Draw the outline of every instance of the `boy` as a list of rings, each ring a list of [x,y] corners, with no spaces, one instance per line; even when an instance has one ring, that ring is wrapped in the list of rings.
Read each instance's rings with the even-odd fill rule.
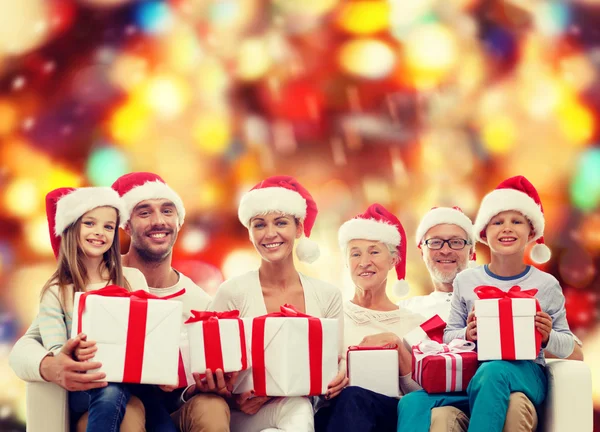
[[[473,290],[480,285],[493,285],[505,292],[517,284],[523,290],[538,289],[536,296],[542,311],[536,314],[536,328],[542,335],[542,348],[561,358],[569,357],[574,348],[574,338],[568,327],[561,286],[554,277],[524,263],[525,248],[530,241],[538,243],[532,248],[532,259],[537,262],[546,262],[550,256],[549,249],[544,245],[543,234],[545,224],[542,206],[537,192],[531,183],[521,175],[506,180],[484,198],[474,225],[474,236],[480,241],[489,245],[491,253],[491,264],[460,272],[455,279],[451,310],[444,336],[445,343],[457,338],[477,341],[477,322],[472,308],[477,297]],[[535,361],[493,361],[483,363],[470,383],[466,393],[449,393],[429,396],[423,392],[414,392],[399,403],[399,430],[428,431],[430,409],[437,406],[450,405],[471,410],[470,431],[503,431],[510,393],[523,392],[538,409],[546,397],[547,386],[543,349]]]

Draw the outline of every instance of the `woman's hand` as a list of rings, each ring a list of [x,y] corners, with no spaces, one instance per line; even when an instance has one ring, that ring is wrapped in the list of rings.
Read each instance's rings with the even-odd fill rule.
[[[271,397],[260,397],[254,396],[254,391],[250,390],[241,394],[233,395],[233,403],[234,407],[246,414],[250,415],[254,415],[259,411],[261,407],[272,399]]]
[[[89,360],[93,358],[97,350],[96,341],[87,341],[87,335],[82,333],[76,336],[80,341],[78,345],[74,351],[74,356],[76,360],[81,362]]]
[[[328,385],[327,391],[325,395],[325,399],[328,400],[333,398],[339,395],[343,389],[347,386],[349,381],[346,375],[346,371],[342,369],[338,374]]]
[[[467,325],[465,335],[467,341],[473,341],[473,342],[477,340],[477,320],[475,314],[474,309],[472,309],[467,318]]]
[[[535,326],[538,331],[542,334],[542,346],[544,347],[547,345],[552,327],[552,319],[550,315],[542,311],[537,311],[535,319]]]
[[[380,333],[364,337],[362,341],[359,344],[359,346],[377,346],[396,345],[400,346],[402,342],[399,337],[395,334],[391,332],[387,332],[385,333]]]
[[[184,395],[184,399],[188,400],[195,395],[199,393],[208,393],[210,392],[218,394],[224,397],[231,397],[231,392],[239,374],[238,372],[228,373],[224,373],[221,369],[217,369],[214,374],[208,368],[203,379],[199,373],[192,373],[196,385],[191,386]]]

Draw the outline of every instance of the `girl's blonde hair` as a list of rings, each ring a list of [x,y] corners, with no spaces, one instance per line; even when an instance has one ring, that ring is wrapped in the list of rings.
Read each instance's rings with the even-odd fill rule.
[[[57,269],[41,290],[41,297],[52,286],[56,285],[59,289],[60,299],[64,309],[67,304],[67,300],[73,301],[76,292],[84,292],[89,280],[86,268],[83,262],[83,252],[80,242],[80,230],[83,214],[76,222],[67,227],[61,236]],[[130,290],[130,286],[123,274],[121,259],[119,237],[119,220],[120,216],[117,211],[116,227],[112,245],[103,255],[100,272],[108,271],[110,281],[114,284]],[[70,299],[67,299],[67,287],[71,283],[73,287]]]

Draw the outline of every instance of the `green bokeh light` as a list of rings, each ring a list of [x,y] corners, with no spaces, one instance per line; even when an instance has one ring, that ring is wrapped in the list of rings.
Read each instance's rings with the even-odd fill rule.
[[[125,155],[119,150],[113,147],[103,146],[95,149],[91,153],[87,163],[86,172],[88,178],[92,185],[97,186],[111,186],[116,179],[130,170],[128,161]]]
[[[571,199],[574,206],[583,211],[591,211],[597,208],[600,203],[600,148],[593,148],[582,153],[578,166],[578,170],[573,179],[570,190],[571,194]]]

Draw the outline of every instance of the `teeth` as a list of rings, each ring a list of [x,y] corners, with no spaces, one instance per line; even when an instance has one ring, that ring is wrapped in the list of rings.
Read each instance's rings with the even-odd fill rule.
[[[437,262],[442,263],[454,263],[454,261],[452,260],[440,260]]]
[[[151,234],[150,237],[155,238],[162,238],[166,237],[166,233],[154,233],[156,234]]]
[[[265,247],[270,248],[274,248],[279,246],[283,244],[283,243],[279,242],[281,243],[276,243],[266,244]]]
[[[94,245],[103,245],[104,243],[103,241],[95,240],[90,240],[92,239],[88,240],[88,242]]]
[[[369,276],[375,273],[369,272],[364,272],[359,275],[360,276]]]
[[[506,242],[515,241],[516,239],[517,238],[512,238],[512,237],[510,238],[503,238],[499,240],[502,242]]]

